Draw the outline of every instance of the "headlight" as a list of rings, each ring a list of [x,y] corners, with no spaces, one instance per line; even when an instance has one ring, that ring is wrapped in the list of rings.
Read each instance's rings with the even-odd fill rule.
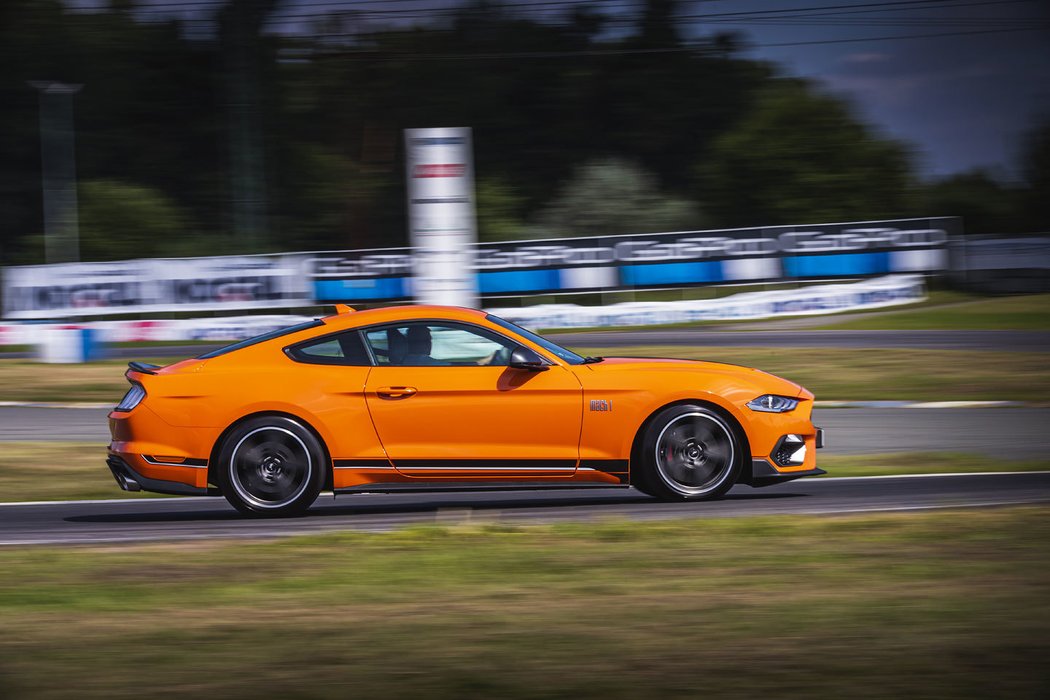
[[[130,411],[140,403],[146,396],[145,390],[140,384],[134,383],[117,406],[115,407],[114,411],[126,412]]]
[[[796,408],[799,402],[797,399],[776,395],[763,395],[745,404],[752,410],[761,412],[780,413],[792,411]]]

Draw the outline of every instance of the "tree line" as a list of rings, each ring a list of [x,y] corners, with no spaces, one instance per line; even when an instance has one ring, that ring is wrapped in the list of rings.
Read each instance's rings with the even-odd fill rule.
[[[133,1],[115,0],[103,11],[73,11],[58,0],[9,0],[0,6],[0,135],[0,263],[43,263],[39,97],[28,81],[55,80],[84,86],[73,100],[82,260],[405,245],[407,236],[402,129],[432,126],[471,126],[474,136],[479,236],[488,240],[941,215],[963,215],[968,232],[1046,231],[1050,201],[1050,123],[1034,129],[1023,151],[1024,183],[1007,185],[978,170],[929,183],[918,180],[909,145],[885,137],[858,118],[850,104],[810,81],[788,77],[774,64],[742,57],[741,37],[721,33],[687,41],[677,31],[672,0],[643,1],[634,27],[608,33],[607,18],[588,6],[567,6],[557,18],[526,19],[497,2],[475,2],[432,22],[361,29],[353,14],[318,16],[307,31],[275,32],[269,22],[278,0],[232,0],[216,5],[204,30],[180,20],[146,21]]]

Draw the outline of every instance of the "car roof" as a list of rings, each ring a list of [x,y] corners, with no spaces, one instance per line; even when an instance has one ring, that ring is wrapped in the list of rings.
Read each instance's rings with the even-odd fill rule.
[[[329,316],[322,319],[328,329],[351,328],[382,323],[414,320],[433,319],[453,320],[475,322],[485,318],[486,313],[480,310],[461,307],[429,305],[404,305],[351,312]]]

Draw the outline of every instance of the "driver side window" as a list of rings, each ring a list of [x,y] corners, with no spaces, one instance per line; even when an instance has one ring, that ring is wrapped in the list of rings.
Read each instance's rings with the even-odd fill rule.
[[[439,322],[414,322],[365,331],[365,337],[379,366],[507,366],[514,343],[481,328],[458,324],[447,324]]]

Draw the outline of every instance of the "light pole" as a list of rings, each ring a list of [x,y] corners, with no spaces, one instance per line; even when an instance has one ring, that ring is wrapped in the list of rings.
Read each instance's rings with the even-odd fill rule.
[[[73,120],[73,97],[83,86],[50,81],[29,81],[30,85],[38,90],[40,103],[39,119],[41,144],[45,247],[45,262],[79,262],[79,234]]]

